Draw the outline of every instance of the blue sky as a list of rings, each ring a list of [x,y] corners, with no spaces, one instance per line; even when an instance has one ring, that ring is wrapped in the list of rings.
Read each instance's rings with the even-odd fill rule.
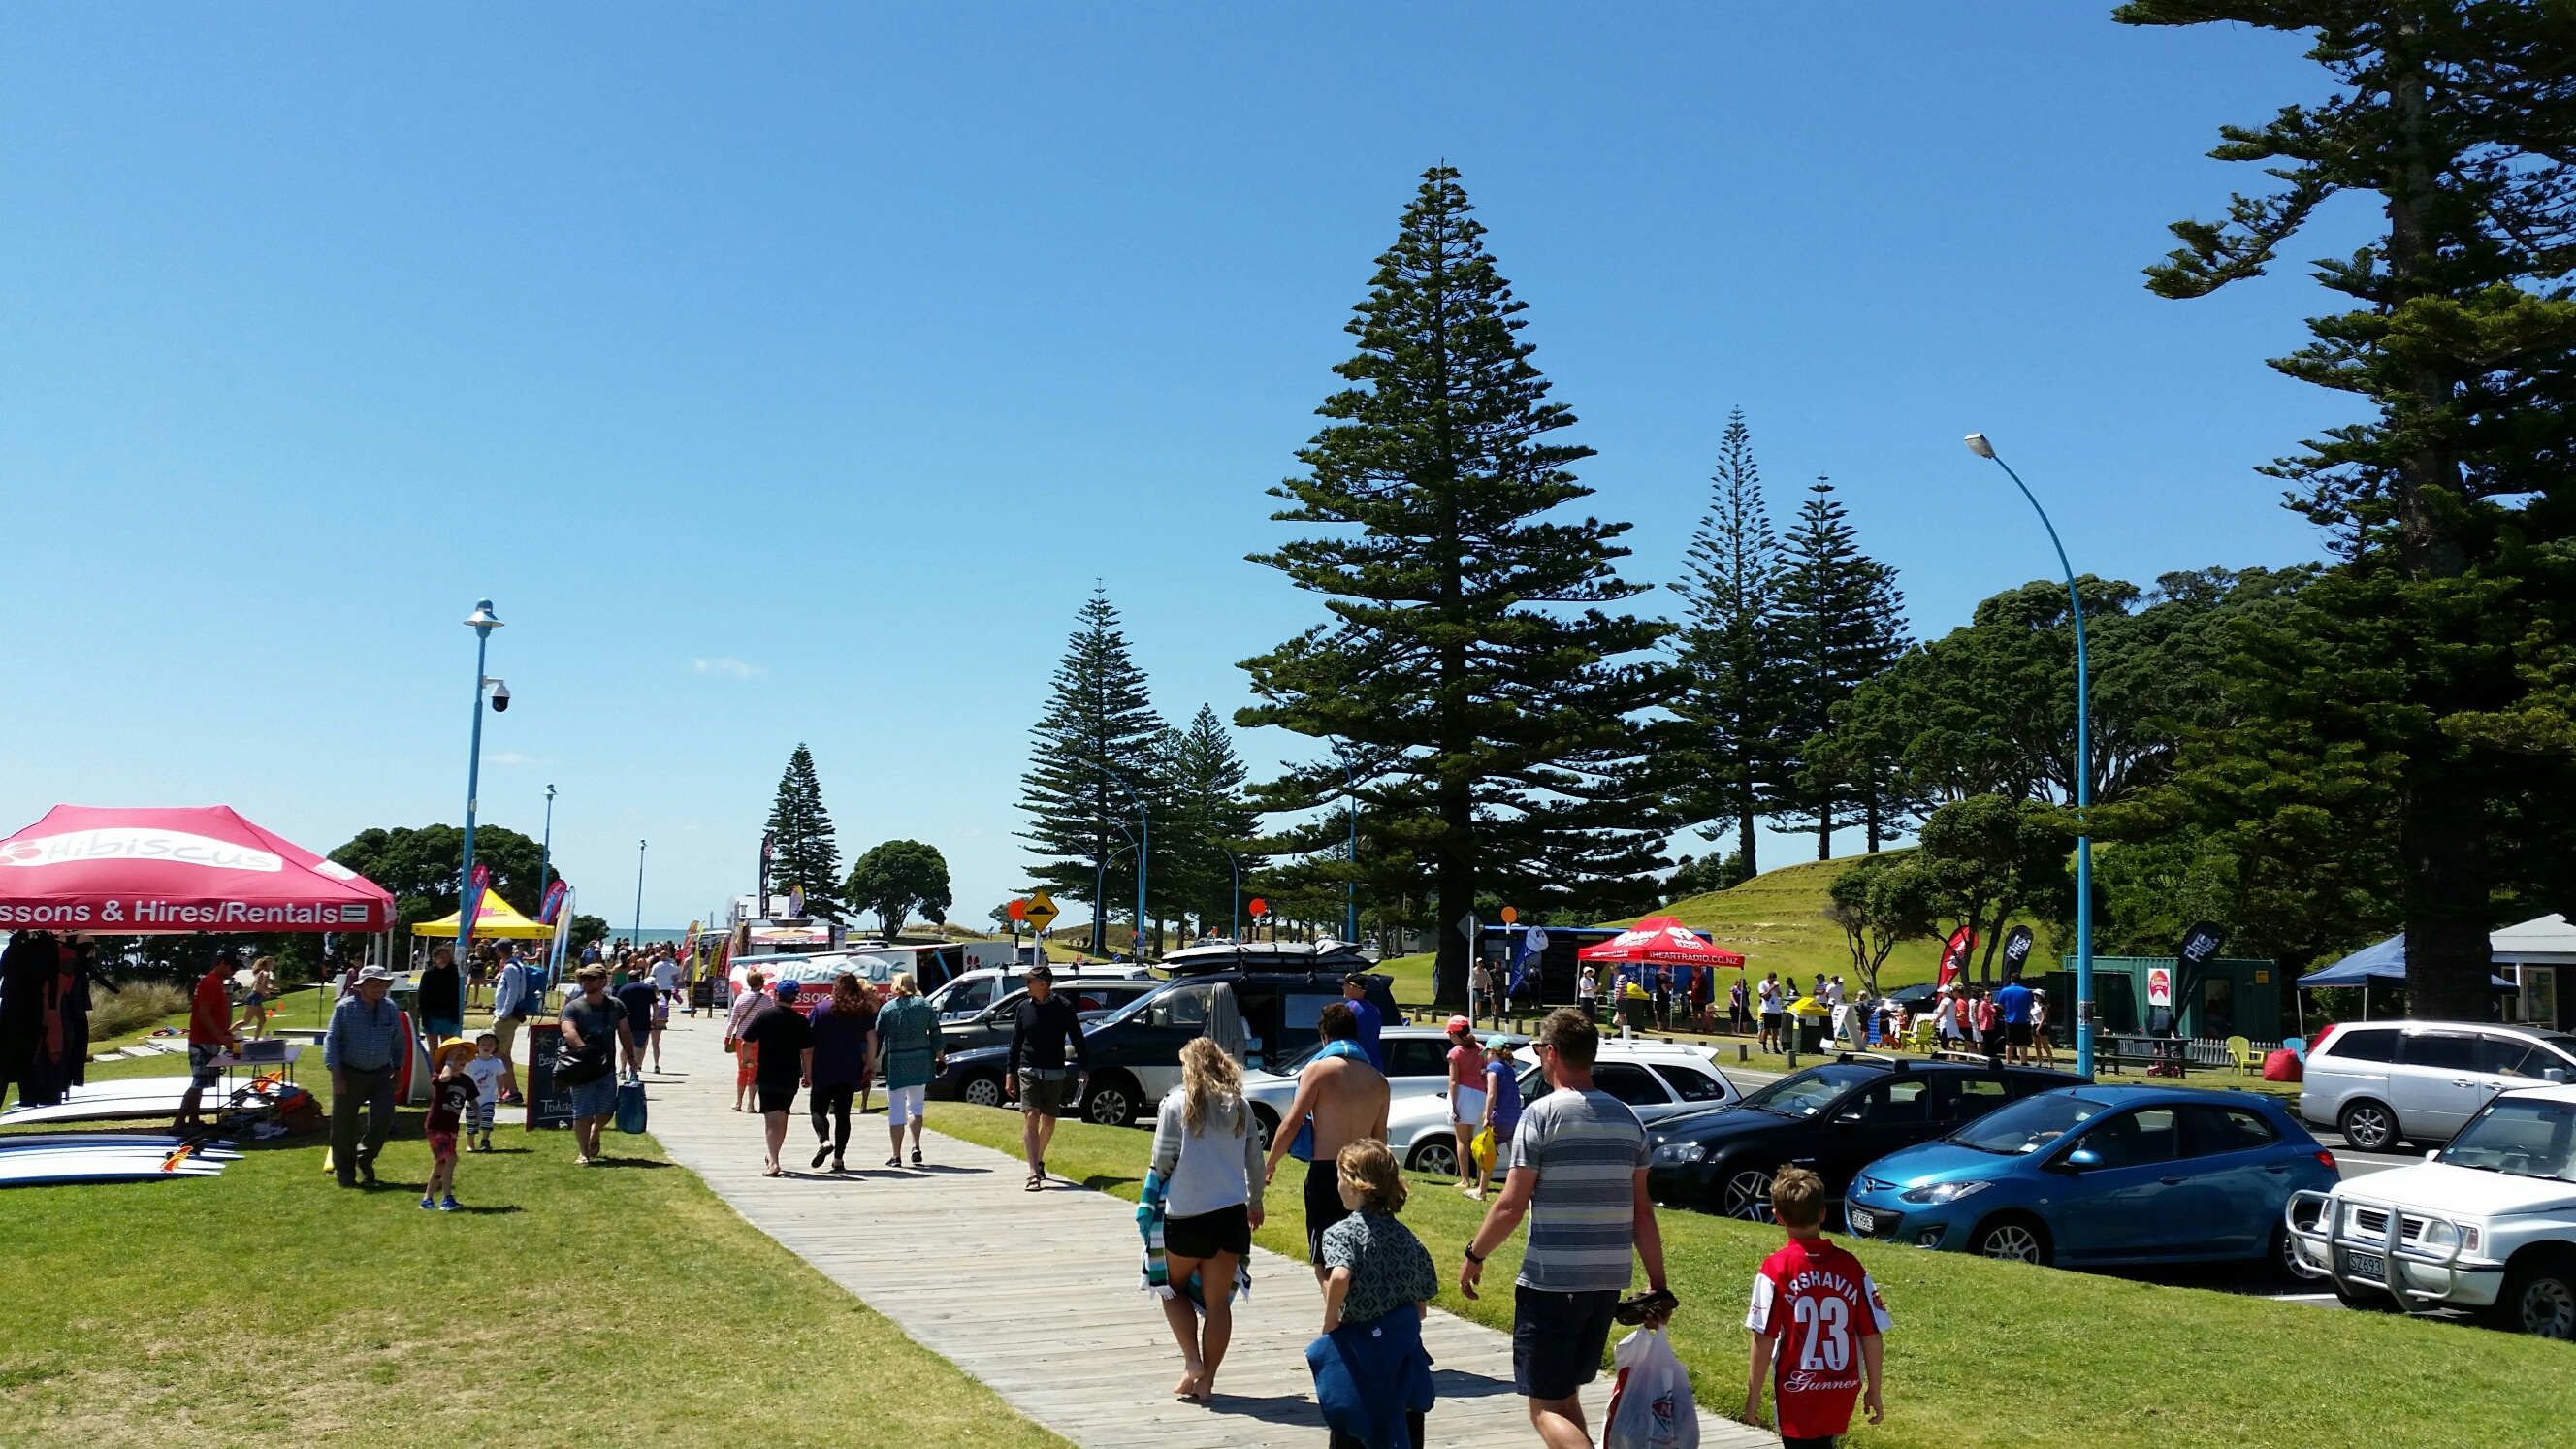
[[[320,850],[363,828],[461,816],[474,599],[497,601],[493,663],[517,698],[487,729],[484,818],[535,833],[545,784],[558,784],[557,849],[588,910],[630,922],[637,840],[650,838],[644,922],[674,926],[748,888],[760,821],[789,749],[810,741],[845,850],[911,836],[947,852],[967,920],[1022,883],[1016,787],[1047,672],[1095,579],[1108,587],[1167,716],[1246,703],[1238,661],[1313,621],[1320,607],[1242,557],[1282,537],[1262,490],[1290,469],[1350,340],[1340,330],[1424,165],[1459,165],[1560,399],[1577,411],[1598,513],[1636,522],[1633,578],[1673,577],[1728,408],[1745,408],[1778,515],[1831,474],[1869,550],[1898,566],[1918,631],[1946,631],[1983,595],[2053,570],[2027,508],[1958,438],[1986,429],[2048,501],[2080,569],[2143,580],[2177,567],[2287,563],[2319,547],[2252,468],[2346,414],[2263,367],[2324,304],[2302,268],[2202,303],[2159,302],[2138,284],[2173,221],[2262,179],[2201,158],[2215,130],[2319,90],[2295,43],[2246,31],[2140,32],[2056,3],[1598,6],[862,6],[12,7],[0,29],[0,525],[16,545],[18,723],[0,809],[11,829],[56,803],[228,803]],[[1303,751],[1297,740],[1245,736],[1256,768]],[[2346,249],[2340,214],[2293,256]]]

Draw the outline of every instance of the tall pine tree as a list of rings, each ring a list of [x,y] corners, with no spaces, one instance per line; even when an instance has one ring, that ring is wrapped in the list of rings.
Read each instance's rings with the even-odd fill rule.
[[[2314,213],[2342,192],[2337,236],[2367,214],[2375,234],[2312,266],[2316,281],[2350,301],[2351,310],[2308,320],[2313,342],[2271,366],[2367,404],[2362,420],[2331,429],[2264,471],[2294,486],[2291,505],[2325,528],[2345,564],[2301,591],[2281,641],[2249,661],[2245,693],[2278,728],[2236,771],[2282,774],[2288,787],[2355,757],[2394,764],[2409,1011],[2433,1018],[2476,1019],[2491,1012],[2489,929],[2566,903],[2576,859],[2576,472],[2576,300],[2567,286],[2576,240],[2576,32],[2563,5],[2465,0],[2360,5],[2347,0],[2132,0],[2115,17],[2139,25],[2225,24],[2308,36],[2330,93],[2313,104],[2286,104],[2260,125],[2222,125],[2213,158],[2258,163],[2278,187],[2231,200],[2226,221],[2174,223],[2180,247],[2146,272],[2152,292],[2191,299],[2261,274]],[[2280,740],[2296,742],[2309,758],[2286,772]],[[2356,839],[2344,856],[2366,856],[2385,840]]]
[[[1781,664],[1781,551],[1767,514],[1742,409],[1732,411],[1720,443],[1710,505],[1693,536],[1682,581],[1670,586],[1687,600],[1678,651],[1687,686],[1673,706],[1681,724],[1667,775],[1689,825],[1733,821],[1744,874],[1758,874],[1756,820],[1766,811],[1765,795],[1778,780],[1785,695]]]
[[[1137,792],[1144,792],[1150,808],[1157,765],[1154,745],[1164,726],[1149,703],[1145,676],[1132,662],[1115,607],[1098,589],[1080,611],[1079,623],[1053,676],[1048,707],[1035,726],[1031,765],[1023,778],[1022,808],[1032,817],[1033,828],[1021,833],[1043,856],[1031,876],[1055,895],[1086,902],[1093,907],[1092,950],[1102,952],[1108,906],[1134,900],[1138,852],[1130,845],[1141,838]]]
[[[1237,874],[1261,868],[1266,859],[1245,849],[1255,832],[1257,812],[1245,794],[1247,771],[1233,745],[1230,732],[1211,707],[1203,703],[1187,729],[1165,730],[1157,749],[1165,814],[1155,822],[1156,841],[1151,886],[1155,909],[1191,919],[1203,933],[1223,923],[1230,931]]]
[[[1835,720],[1854,690],[1893,663],[1907,645],[1894,571],[1863,554],[1829,480],[1818,479],[1786,544],[1781,592],[1782,658],[1786,667],[1786,738],[1799,742],[1793,770],[1783,772],[1778,813],[1814,824],[1819,860],[1829,858],[1836,821],[1868,825],[1873,850],[1884,823],[1886,784],[1894,778],[1893,760],[1878,762],[1866,754],[1856,761],[1834,747]]]
[[[840,920],[839,886],[842,879],[834,827],[824,807],[813,758],[806,744],[798,743],[782,775],[765,828],[773,844],[772,889],[783,894],[789,886],[802,887],[808,913]]]
[[[1667,626],[1600,608],[1640,591],[1614,572],[1626,523],[1541,520],[1589,494],[1568,469],[1592,450],[1547,439],[1575,421],[1530,361],[1518,302],[1497,270],[1454,168],[1429,168],[1350,323],[1360,350],[1334,370],[1351,383],[1318,409],[1330,421],[1298,455],[1309,471],[1271,491],[1291,504],[1274,518],[1328,529],[1255,558],[1327,598],[1332,619],[1243,664],[1262,703],[1237,714],[1243,726],[1273,725],[1350,745],[1362,794],[1380,784],[1417,784],[1438,832],[1427,844],[1442,921],[1436,979],[1441,1002],[1463,999],[1467,942],[1452,926],[1496,883],[1536,877],[1555,831],[1635,832],[1637,821],[1613,818],[1641,753],[1631,717],[1665,691],[1663,672],[1627,660],[1653,645]],[[1294,771],[1270,791],[1273,803],[1329,804],[1354,788],[1334,761]]]

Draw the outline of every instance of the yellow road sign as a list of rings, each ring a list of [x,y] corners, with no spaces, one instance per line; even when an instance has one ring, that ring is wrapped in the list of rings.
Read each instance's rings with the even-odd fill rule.
[[[1042,890],[1032,894],[1028,899],[1025,909],[1025,917],[1038,932],[1043,933],[1059,915],[1060,911],[1047,892]]]

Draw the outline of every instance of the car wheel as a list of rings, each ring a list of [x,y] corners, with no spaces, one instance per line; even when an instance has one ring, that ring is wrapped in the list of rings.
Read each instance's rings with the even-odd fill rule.
[[[1453,1138],[1443,1138],[1425,1142],[1414,1149],[1407,1164],[1412,1170],[1438,1176],[1457,1176],[1457,1157]]]
[[[2267,1267],[2274,1277],[2287,1281],[2313,1281],[2327,1276],[2323,1270],[2311,1266],[2298,1254],[2295,1241],[2286,1223],[2275,1223],[2267,1256]]]
[[[2045,1266],[2053,1260],[2053,1249],[2045,1229],[2037,1222],[2024,1217],[2011,1216],[1993,1220],[1980,1226],[1970,1239],[1969,1252],[1995,1260]]]
[[[2509,1268],[2491,1315],[2497,1327],[2561,1341],[2576,1338],[2576,1254],[2524,1254]]]
[[[1742,1162],[1729,1164],[1722,1170],[1715,1192],[1715,1207],[1720,1216],[1760,1223],[1771,1223],[1771,1185],[1775,1170],[1766,1164]]]
[[[1266,1154],[1271,1144],[1278,1126],[1277,1116],[1268,1109],[1255,1103],[1253,1110],[1254,1124],[1258,1147]]]
[[[2391,1110],[2375,1100],[2361,1099],[2347,1104],[2338,1115],[2337,1126],[2354,1150],[2379,1153],[2394,1145],[2399,1135],[2398,1122]]]
[[[1083,1118],[1087,1123],[1106,1126],[1126,1126],[1134,1118],[1135,1096],[1127,1080],[1119,1077],[1091,1084],[1082,1106]]]
[[[998,1074],[986,1072],[969,1076],[959,1087],[959,1100],[980,1107],[1000,1107],[1005,1104],[1002,1079]]]

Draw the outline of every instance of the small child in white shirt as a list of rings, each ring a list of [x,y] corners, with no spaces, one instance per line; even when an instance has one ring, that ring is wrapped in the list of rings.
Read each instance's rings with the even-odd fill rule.
[[[497,1035],[486,1032],[476,1038],[476,1057],[464,1066],[464,1073],[475,1085],[477,1093],[466,1135],[469,1151],[492,1152],[491,1131],[496,1113],[499,1083],[508,1072],[508,1063],[500,1057]]]

